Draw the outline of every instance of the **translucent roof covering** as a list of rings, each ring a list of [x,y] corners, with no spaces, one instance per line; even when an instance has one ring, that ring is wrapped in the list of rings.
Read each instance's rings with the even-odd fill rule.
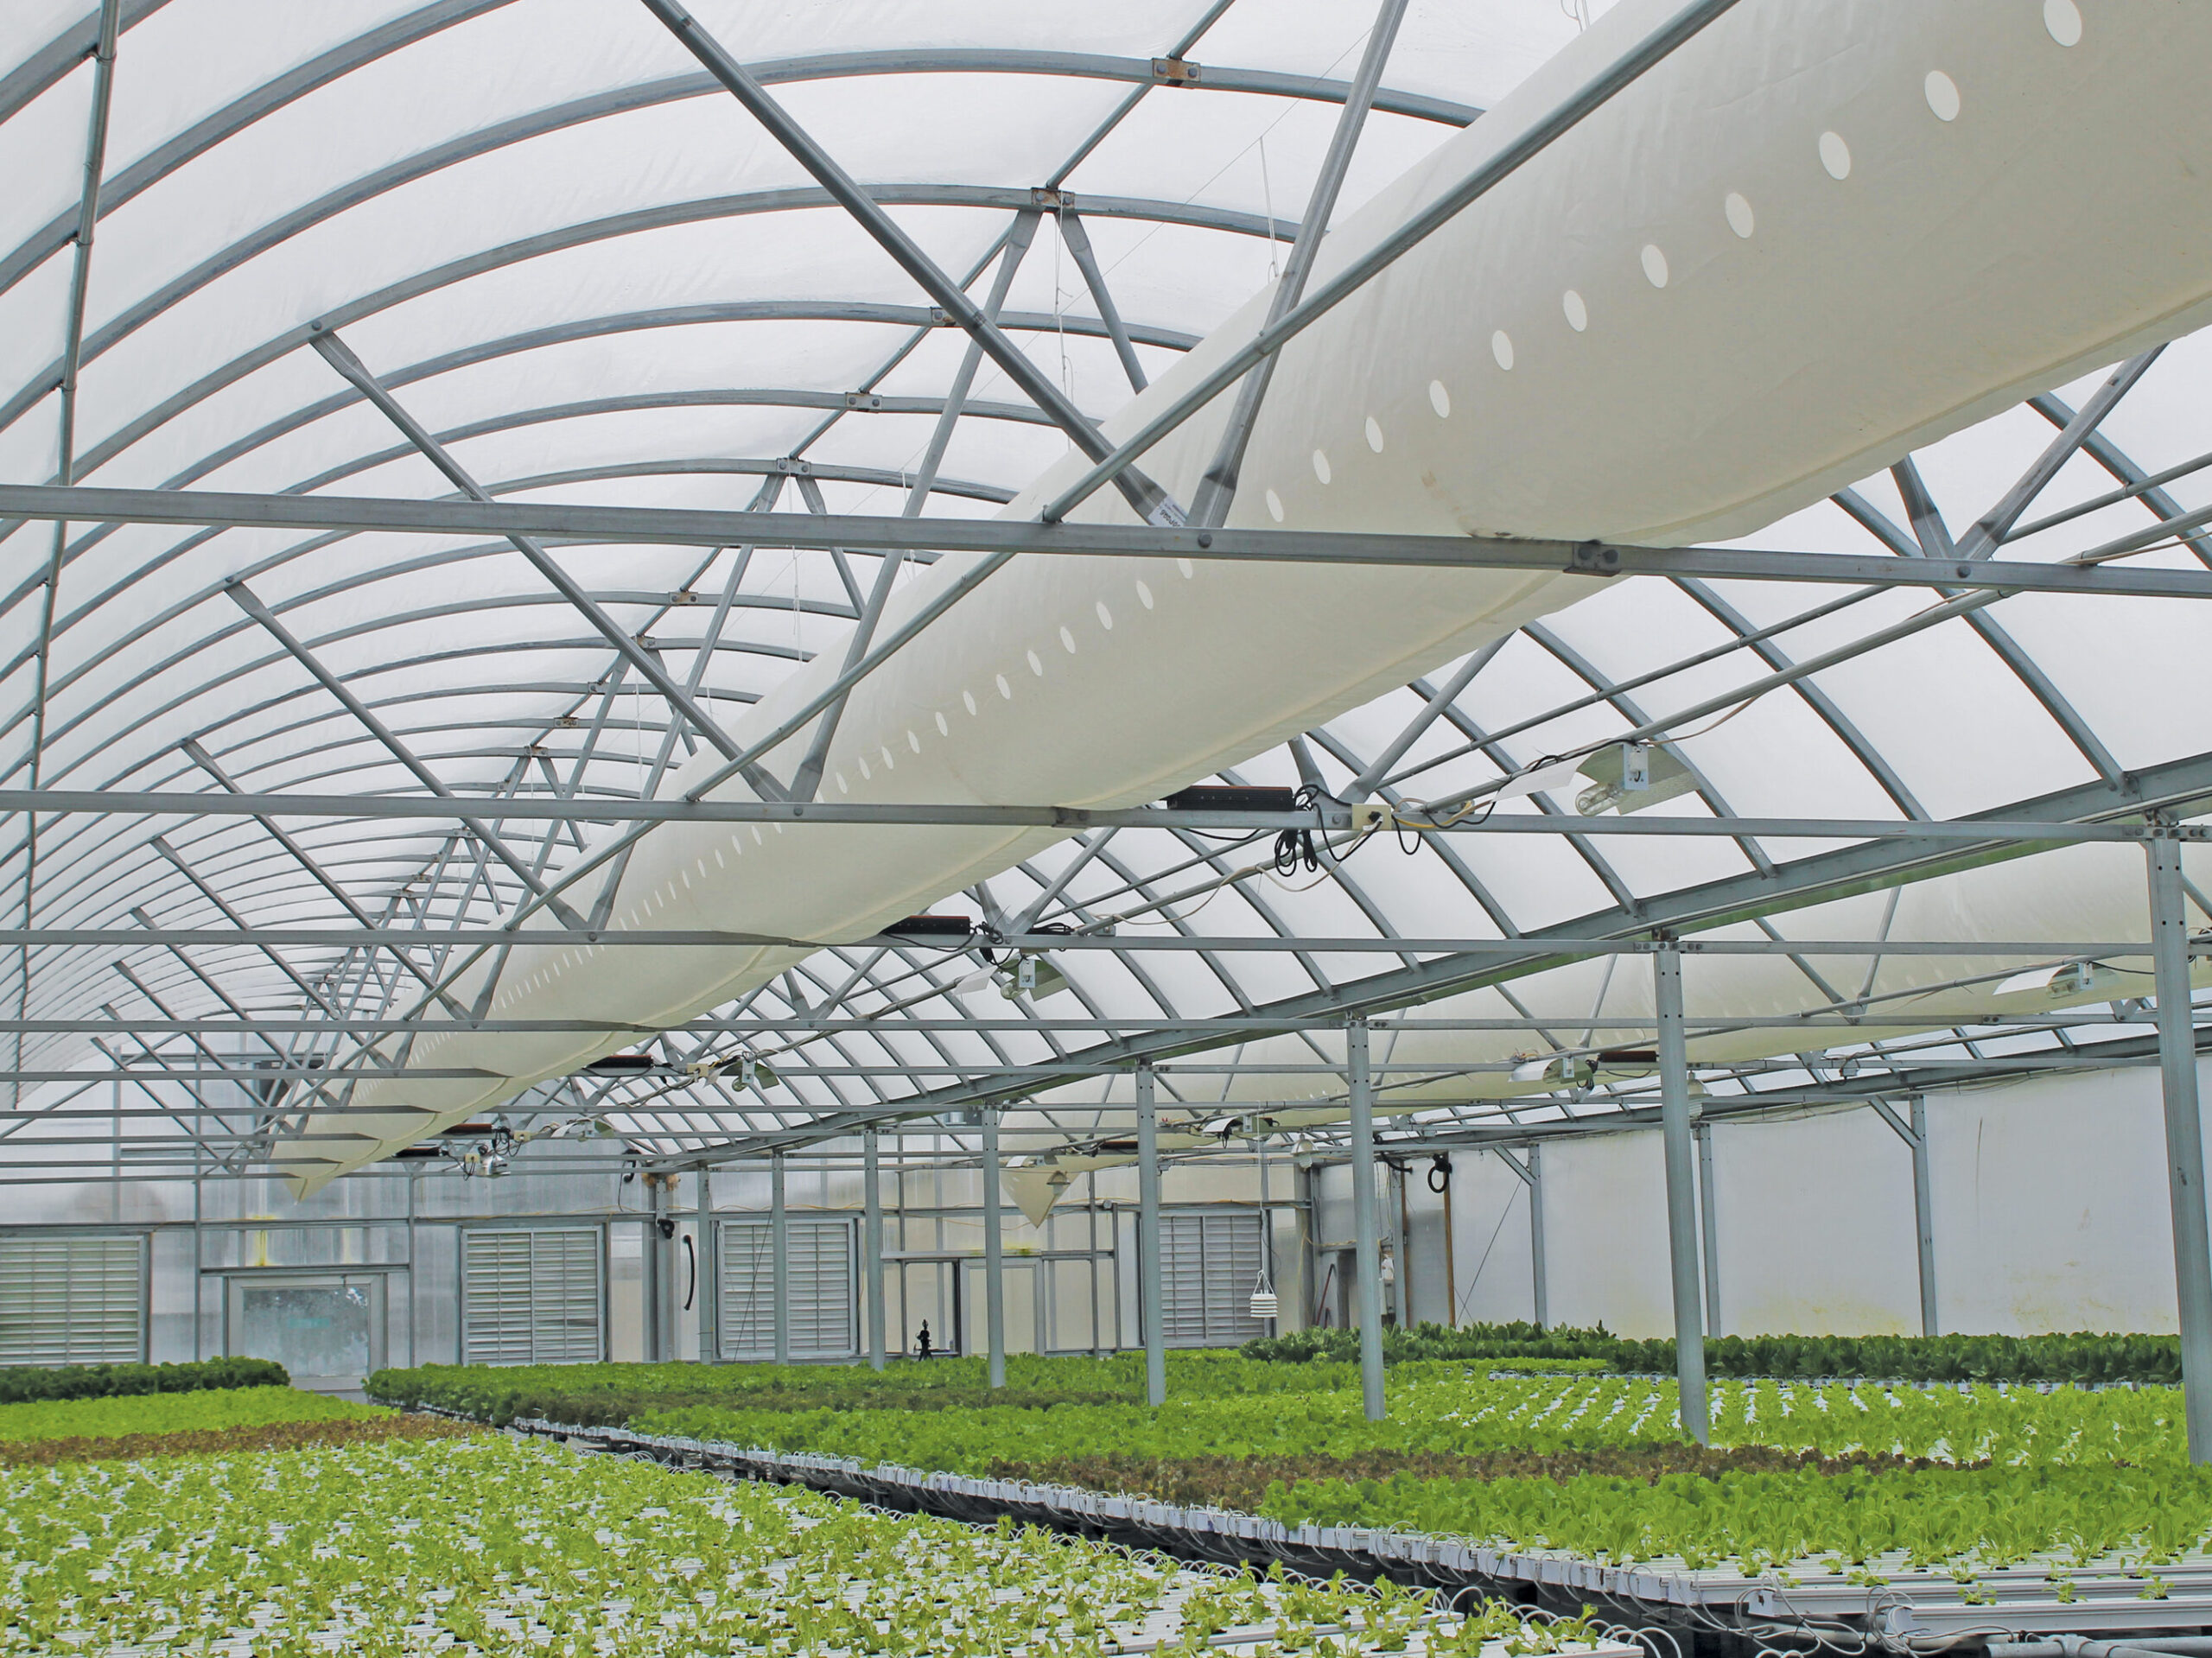
[[[0,480],[428,499],[453,487],[309,343],[331,329],[496,498],[898,515],[959,377],[968,340],[641,6],[613,0],[17,0],[0,29]],[[1904,819],[2098,812],[2212,791],[2212,638],[2193,600],[2018,596],[1929,624],[1930,592],[1637,577],[1238,766],[1223,780],[1446,801],[1696,706],[1666,748],[1695,784],[1652,815]],[[334,794],[635,800],[693,746],[668,705],[512,546],[477,537],[16,524],[5,537],[6,787]],[[1003,304],[1003,326],[1089,415],[1109,415],[1281,270],[1372,19],[1317,0],[1141,0],[1110,7],[698,0],[693,11],[942,266],[980,290],[1020,211],[1045,214]],[[664,1037],[664,1074],[548,1084],[516,1113],[607,1114],[638,1149],[674,1153],[880,1106],[1038,1098],[1081,1140],[1119,1080],[1052,1064],[1154,1051],[1220,1066],[1243,1050],[1176,1023],[1258,1013],[1385,1013],[1449,989],[1463,1019],[1516,1017],[1515,962],[1490,989],[1448,951],[1065,950],[1037,994],[1001,997],[976,952],[872,945],[830,950],[721,1014],[785,1028]],[[1146,937],[1486,940],[1559,929],[1618,935],[1729,918],[1739,935],[1879,937],[1884,895],[1827,924],[1792,912],[1846,889],[1838,842],[1740,836],[1373,835],[1344,865],[1277,873],[1268,844],[1137,829],[1061,846],[936,907],[978,918]],[[15,815],[8,821],[0,913],[35,929],[495,925],[518,900],[519,878],[453,825],[429,820]],[[2194,336],[1948,438],[1745,544],[1854,553],[1937,551],[2007,496],[2092,397],[2111,407],[2036,487],[2004,556],[2058,559],[2212,500],[2212,340]],[[311,1030],[198,1039],[147,1022],[390,1012],[434,960],[326,944],[43,943],[0,956],[0,1001],[21,1020],[138,1023],[143,1038],[52,1027],[17,1038],[18,1104],[54,1104],[120,1064],[332,1051]],[[563,568],[710,708],[734,712],[851,633],[875,556],[622,544],[561,548]],[[1587,0],[1414,0],[1337,206],[1339,219],[1507,92],[1583,27]],[[953,422],[925,515],[988,516],[1069,444],[988,361]],[[1498,1091],[1451,1082],[1584,1034],[1428,1036],[1424,1085],[1403,1103],[1442,1122],[1491,1120]],[[1341,1079],[1292,1070],[1163,1078],[1189,1104],[1341,1096]],[[1640,1083],[1535,1078],[1516,1121],[1635,1102]],[[512,820],[499,836],[533,870],[557,872],[582,846],[581,826]],[[1716,1092],[1817,1086],[1822,1063],[1764,1056],[1707,1077]],[[1942,1027],[1912,1052],[1945,1064],[2069,1038]],[[1798,964],[1828,1009],[1883,994],[1866,962]],[[1590,1016],[1649,1014],[1649,984],[1609,1008],[1597,960],[1571,969]],[[767,1054],[772,1071],[684,1078],[687,1058]],[[1579,782],[1501,803],[1500,814],[1573,813]],[[2140,562],[2202,569],[2212,546],[2185,537]],[[1267,1051],[1331,1062],[1342,1040],[1291,1037]]]

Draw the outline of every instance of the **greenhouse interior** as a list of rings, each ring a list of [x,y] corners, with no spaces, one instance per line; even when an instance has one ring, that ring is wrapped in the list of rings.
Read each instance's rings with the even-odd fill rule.
[[[0,642],[7,692],[0,811],[0,1655],[1565,1655],[1585,1658],[2212,1658],[2212,1257],[2201,1097],[2212,1018],[2212,11],[2202,0],[11,0],[0,15]]]

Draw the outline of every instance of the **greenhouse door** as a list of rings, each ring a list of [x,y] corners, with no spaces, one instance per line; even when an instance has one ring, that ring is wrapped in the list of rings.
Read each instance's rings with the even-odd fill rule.
[[[358,1391],[366,1375],[385,1365],[387,1275],[381,1274],[303,1273],[276,1275],[254,1271],[228,1275],[226,1299],[226,1348],[232,1355],[274,1360],[284,1366],[296,1386],[324,1393]]]
[[[145,1358],[146,1241],[143,1236],[0,1239],[0,1365],[52,1366],[141,1362]]]
[[[461,1360],[466,1363],[518,1364],[598,1362],[603,1356],[603,1240],[601,1228],[470,1230],[463,1234]]]
[[[791,1355],[794,1360],[846,1359],[858,1356],[853,1223],[846,1220],[792,1220],[787,1223],[788,1327]],[[774,1356],[773,1274],[771,1224],[765,1221],[725,1221],[721,1223],[720,1350],[725,1360],[767,1360]]]
[[[1163,1331],[1167,1345],[1187,1347],[1234,1346],[1268,1333],[1265,1323],[1249,1317],[1249,1302],[1262,1265],[1262,1233],[1257,1215],[1170,1215],[1161,1218]]]

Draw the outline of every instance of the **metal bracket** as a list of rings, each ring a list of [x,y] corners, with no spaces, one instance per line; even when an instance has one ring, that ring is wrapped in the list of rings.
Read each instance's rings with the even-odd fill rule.
[[[1902,1140],[1910,1147],[1919,1149],[1921,1139],[1896,1113],[1887,1102],[1878,1096],[1873,1096],[1867,1102]]]
[[[1177,58],[1162,57],[1152,59],[1152,71],[1155,84],[1179,86],[1198,83],[1202,78],[1202,65]]]
[[[854,391],[845,394],[845,406],[849,410],[880,410],[884,407],[884,398],[877,394]]]
[[[1608,577],[1615,576],[1620,572],[1621,556],[1618,549],[1594,541],[1577,543],[1571,548],[1569,560],[1565,568],[1568,572]]]

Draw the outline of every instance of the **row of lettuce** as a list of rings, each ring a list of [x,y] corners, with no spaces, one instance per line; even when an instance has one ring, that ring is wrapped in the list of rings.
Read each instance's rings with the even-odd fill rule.
[[[928,1654],[947,1658],[1128,1650],[1199,1655],[1228,1631],[1241,1652],[1303,1652],[1550,1653],[1594,1634],[1585,1623],[1532,1623],[1495,1603],[1453,1611],[1427,1591],[1205,1571],[1031,1529],[891,1515],[802,1490],[711,1481],[626,1459],[579,1457],[547,1444],[480,1432],[456,1439],[294,1450],[283,1456],[192,1456],[0,1470],[0,1643],[7,1652],[129,1651],[151,1658],[218,1650],[398,1654],[448,1651],[548,1658],[643,1658],[704,1652]],[[221,1394],[159,1401],[185,1415]]]
[[[227,1356],[200,1362],[153,1364],[120,1363],[54,1367],[0,1366],[0,1406],[27,1401],[115,1397],[261,1387],[288,1387],[290,1378],[283,1366],[270,1360]]]
[[[1007,1393],[979,1398],[981,1365],[963,1360],[869,1372],[772,1367],[602,1366],[499,1371],[451,1368],[379,1374],[376,1397],[503,1419],[623,1420],[642,1432],[899,1466],[1134,1492],[1255,1510],[1289,1522],[1386,1526],[1460,1535],[1502,1547],[1554,1548],[1618,1563],[1665,1558],[1758,1572],[1942,1568],[1974,1598],[1986,1572],[2030,1565],[2067,1579],[2118,1575],[2126,1592],[2162,1593],[2164,1570],[2212,1538],[2212,1473],[2189,1466],[2179,1391],[2164,1387],[2088,1388],[2003,1383],[1946,1387],[1720,1378],[1713,1386],[1713,1449],[1685,1444],[1670,1380],[1617,1375],[1510,1375],[1468,1362],[1408,1359],[1392,1369],[1385,1420],[1365,1419],[1354,1367],[1324,1359],[1293,1365],[1232,1356],[1171,1355],[1167,1407],[1095,1397],[1128,1363],[1015,1358]]]
[[[2178,1337],[2168,1336],[2081,1332],[2022,1337],[1978,1335],[1859,1337],[1780,1335],[1708,1337],[1703,1347],[1709,1375],[1784,1379],[1872,1378],[1925,1382],[1994,1382],[2177,1385],[2181,1379]],[[1621,1374],[1672,1374],[1676,1365],[1673,1340],[1619,1337],[1602,1328],[1563,1329],[1520,1323],[1447,1327],[1429,1323],[1383,1332],[1386,1363],[1429,1360],[1582,1362]],[[1359,1340],[1356,1331],[1317,1327],[1254,1340],[1240,1350],[1245,1357],[1278,1363],[1357,1363]]]

